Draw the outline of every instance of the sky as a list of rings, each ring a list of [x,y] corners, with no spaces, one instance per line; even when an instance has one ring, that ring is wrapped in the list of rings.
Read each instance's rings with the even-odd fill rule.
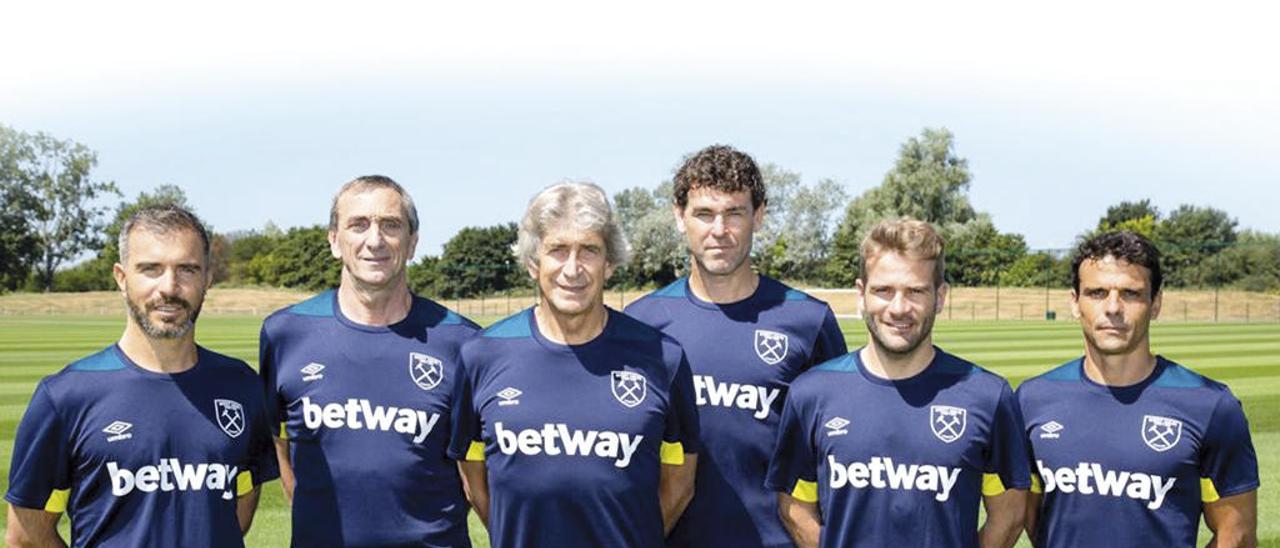
[[[805,182],[834,178],[854,197],[880,183],[902,143],[926,127],[948,127],[973,174],[969,199],[1003,231],[1022,233],[1032,248],[1064,248],[1118,201],[1149,198],[1165,213],[1184,203],[1222,208],[1247,228],[1280,233],[1280,71],[1275,70],[1280,34],[1274,32],[1275,9],[1261,3],[1047,2],[686,2],[607,3],[603,2],[436,3],[416,2],[224,2],[200,5],[170,2],[22,2],[6,6],[0,50],[6,52],[0,87],[0,124],[84,143],[98,153],[97,178],[114,181],[128,198],[166,183],[182,186],[198,213],[220,232],[325,223],[332,193],[358,174],[384,173],[404,184],[416,199],[423,228],[417,254],[435,254],[459,228],[515,221],[538,189],[565,179],[595,181],[611,192],[668,180],[681,157],[711,143],[727,143],[803,176]]]

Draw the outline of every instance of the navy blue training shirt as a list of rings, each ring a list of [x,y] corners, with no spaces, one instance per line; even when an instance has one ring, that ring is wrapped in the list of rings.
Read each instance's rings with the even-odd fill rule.
[[[266,384],[267,400],[275,421],[282,423],[296,480],[292,509],[292,541],[294,546],[469,546],[466,519],[468,509],[455,463],[446,456],[453,392],[461,371],[458,360],[459,346],[479,330],[476,324],[427,299],[414,297],[408,317],[395,324],[380,327],[357,324],[342,315],[335,292],[331,290],[272,314],[263,325],[260,342],[261,373]]]
[[[603,333],[582,345],[560,345],[539,334],[533,309],[527,309],[492,326],[463,347],[464,374],[453,421],[452,458],[486,462],[490,497],[489,532],[493,547],[560,546],[604,546],[661,547],[664,529],[659,499],[659,483],[662,464],[684,465],[686,454],[699,453],[698,421],[689,367],[680,345],[658,330],[610,309]]]
[[[777,446],[768,475],[766,487],[818,505],[823,519],[821,546],[978,546],[978,513],[981,497],[1001,494],[1006,488],[1027,489],[1031,482],[1023,424],[1010,386],[1003,378],[936,348],[935,357],[923,372],[903,380],[886,380],[867,371],[856,351],[813,368],[793,381],[782,418]]]
[[[1143,382],[1123,387],[1102,386],[1083,374],[1083,359],[1076,359],[1021,384],[1017,393],[1033,455],[1034,491],[1043,493],[1035,538],[1037,546],[1195,546],[1203,504],[1259,488],[1257,459],[1242,405],[1224,385],[1159,356],[1154,371]]]
[[[17,431],[6,500],[19,507],[67,513],[71,521],[71,546],[149,546],[222,547],[243,545],[236,513],[237,497],[278,476],[262,392],[254,371],[244,362],[197,347],[197,364],[182,373],[166,374],[146,370],[133,363],[116,344],[74,363],[39,383]]]
[[[681,343],[689,360],[699,412],[703,449],[699,457],[694,498],[667,539],[668,546],[791,546],[791,541],[778,516],[777,495],[762,485],[776,438],[778,423],[790,382],[809,367],[847,353],[844,337],[828,304],[762,275],[755,292],[744,300],[723,305],[700,300],[690,291],[685,277],[630,304],[625,312],[663,331]]]

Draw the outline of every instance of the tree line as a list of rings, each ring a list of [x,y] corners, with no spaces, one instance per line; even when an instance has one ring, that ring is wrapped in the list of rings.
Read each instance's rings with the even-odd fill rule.
[[[858,275],[858,249],[863,233],[879,219],[909,215],[935,224],[947,240],[947,281],[960,286],[1065,287],[1070,280],[1068,250],[1030,250],[1021,234],[999,231],[988,214],[973,207],[967,194],[973,180],[966,159],[956,155],[954,134],[945,129],[927,129],[905,141],[880,184],[850,199],[843,186],[829,177],[806,183],[800,174],[770,163],[761,166],[769,193],[766,222],[756,234],[752,260],[761,273],[803,284],[850,288]],[[119,202],[115,209],[99,205],[103,200],[122,196],[113,182],[93,179],[97,155],[85,145],[39,133],[31,134],[0,126],[0,291],[74,291],[115,289],[109,272],[118,255],[117,240],[123,222],[140,206],[171,203],[194,209],[179,186],[168,184]],[[1120,228],[1137,231],[1153,239],[1165,255],[1166,283],[1172,287],[1231,286],[1253,291],[1280,291],[1280,235],[1239,229],[1236,220],[1220,209],[1187,204],[1164,214],[1148,200],[1115,203],[1081,239],[1097,231]],[[216,283],[318,290],[338,285],[340,264],[330,256],[324,225],[283,229],[269,223],[261,229],[212,233],[212,271]],[[427,255],[409,266],[409,285],[421,294],[452,298],[531,289],[527,275],[511,254],[518,227],[511,222],[492,226],[463,228],[446,242],[440,255]],[[617,272],[610,285],[633,288],[663,285],[685,274],[689,268],[684,239],[676,230],[671,207],[671,180],[651,186],[637,186],[614,194],[615,211],[632,247],[632,261]]]

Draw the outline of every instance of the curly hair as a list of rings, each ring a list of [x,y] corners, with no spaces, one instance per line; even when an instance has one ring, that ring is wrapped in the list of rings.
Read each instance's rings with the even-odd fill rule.
[[[689,191],[699,188],[707,188],[728,193],[734,193],[745,190],[751,193],[753,209],[758,209],[767,203],[766,190],[761,172],[753,158],[745,153],[726,145],[717,144],[705,148],[690,156],[677,171],[673,187],[675,204],[682,209],[687,206]]]
[[[1136,265],[1144,267],[1150,271],[1150,280],[1152,298],[1159,293],[1162,285],[1162,272],[1160,264],[1160,252],[1152,242],[1142,235],[1129,231],[1111,231],[1095,235],[1082,242],[1076,249],[1072,262],[1072,287],[1078,293],[1080,289],[1080,265],[1087,260],[1100,260],[1109,256]]]

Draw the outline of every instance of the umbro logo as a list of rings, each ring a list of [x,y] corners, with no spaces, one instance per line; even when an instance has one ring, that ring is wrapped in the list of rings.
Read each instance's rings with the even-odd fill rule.
[[[1060,431],[1065,428],[1063,425],[1055,421],[1051,421],[1039,427],[1041,431],[1040,436],[1041,439],[1058,439],[1060,436]]]
[[[119,441],[132,438],[132,434],[128,432],[133,426],[131,423],[123,421],[114,421],[102,430],[105,433],[109,434],[107,441],[112,442]]]
[[[496,394],[502,400],[498,402],[499,406],[518,405],[519,403],[519,397],[523,392],[520,390],[513,387],[507,387]]]
[[[849,432],[846,428],[851,422],[841,417],[835,417],[825,423],[824,426],[828,429],[827,436],[845,435]]]
[[[299,370],[305,375],[302,377],[302,381],[309,382],[324,378],[321,372],[326,367],[322,364],[313,362]]]

